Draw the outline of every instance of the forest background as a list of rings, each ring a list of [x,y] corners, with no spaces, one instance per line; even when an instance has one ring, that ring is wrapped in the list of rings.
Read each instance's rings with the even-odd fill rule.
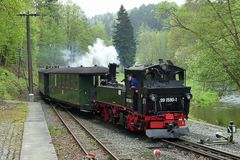
[[[187,83],[192,89],[195,104],[208,105],[218,100],[218,97],[229,91],[239,90],[240,86],[240,39],[239,35],[240,25],[240,2],[236,0],[217,0],[213,2],[209,0],[187,0],[184,5],[178,6],[174,3],[166,2],[162,2],[158,4],[143,5],[128,11],[128,16],[133,27],[134,35],[136,42],[136,54],[133,64],[158,63],[158,59],[169,59],[181,67],[187,69]],[[37,0],[21,1],[15,0],[11,1],[7,0],[2,0],[0,3],[0,89],[0,98],[7,99],[26,98],[27,93],[26,62],[26,21],[24,17],[15,16],[22,12],[27,11],[40,13],[43,16],[37,17],[31,17],[31,33],[35,87],[37,84],[37,71],[40,66],[45,65],[68,65],[65,55],[66,51],[72,59],[77,56],[85,54],[88,50],[88,46],[93,44],[97,38],[102,39],[108,46],[112,45],[112,38],[117,17],[117,13],[108,13],[90,18],[87,18],[79,6],[69,1],[64,4],[59,3],[57,0]],[[21,55],[21,71],[18,73],[19,59],[19,55]]]

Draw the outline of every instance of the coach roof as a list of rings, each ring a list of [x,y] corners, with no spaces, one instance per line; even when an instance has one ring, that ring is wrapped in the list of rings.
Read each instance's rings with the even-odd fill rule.
[[[56,68],[40,69],[39,72],[46,73],[51,73],[68,74],[76,74],[93,75],[100,75],[108,73],[108,68],[104,67],[95,66],[93,67],[72,67]]]

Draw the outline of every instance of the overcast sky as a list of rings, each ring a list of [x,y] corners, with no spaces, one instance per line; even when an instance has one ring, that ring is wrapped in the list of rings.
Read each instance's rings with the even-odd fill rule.
[[[109,12],[112,13],[116,13],[119,9],[121,5],[122,3],[124,7],[127,10],[131,9],[135,7],[139,7],[143,4],[156,4],[163,1],[175,2],[179,5],[180,5],[184,4],[185,0],[70,0],[80,6],[81,8],[85,13],[87,17],[91,17],[96,15],[105,13]],[[59,0],[63,2],[69,1],[67,0]]]

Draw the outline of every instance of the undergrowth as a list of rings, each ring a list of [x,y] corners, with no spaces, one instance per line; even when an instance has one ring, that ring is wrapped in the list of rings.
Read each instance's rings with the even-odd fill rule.
[[[26,98],[27,92],[27,83],[25,79],[21,78],[18,79],[16,75],[8,70],[2,67],[0,67],[0,99],[22,99]]]

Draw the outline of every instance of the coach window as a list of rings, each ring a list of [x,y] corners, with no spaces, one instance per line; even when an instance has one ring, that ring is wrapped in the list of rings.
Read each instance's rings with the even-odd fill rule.
[[[57,88],[60,88],[61,82],[60,75],[58,74],[56,74],[57,78]]]
[[[73,85],[73,89],[76,90],[77,86],[77,84],[76,75],[73,75],[73,81],[72,79]]]
[[[72,81],[71,85],[73,90],[75,90],[76,86],[75,75],[73,73],[72,78],[72,79],[71,83]]]
[[[77,76],[75,75],[73,75],[73,89],[76,90],[77,90]]]
[[[69,81],[70,77],[69,79],[69,74],[66,74],[66,84],[65,82],[66,86],[66,89],[69,89]]]
[[[68,83],[69,89],[72,89],[72,74],[69,74],[69,79]]]
[[[68,89],[71,89],[73,87],[71,85],[73,84],[70,82],[72,82],[71,78],[72,80],[72,75],[70,73],[68,76]]]
[[[64,89],[66,89],[67,79],[67,75],[65,73],[63,76],[64,81],[63,86]]]
[[[78,75],[75,75],[74,77],[74,81],[75,87],[74,85],[75,89],[75,90],[79,90],[79,88],[78,83],[79,85]]]
[[[59,76],[58,74],[57,77],[57,87],[59,90],[61,83]]]
[[[55,73],[54,78],[54,86],[57,87],[57,75]]]
[[[64,88],[63,87],[63,81],[64,83],[63,78],[62,74],[59,74],[60,85],[60,89]]]
[[[75,75],[71,74],[70,80],[69,84],[70,82],[70,88],[71,90],[75,88],[73,87],[74,85],[73,80],[74,76]]]
[[[71,73],[69,81],[70,88],[72,91],[73,87],[73,75]]]

